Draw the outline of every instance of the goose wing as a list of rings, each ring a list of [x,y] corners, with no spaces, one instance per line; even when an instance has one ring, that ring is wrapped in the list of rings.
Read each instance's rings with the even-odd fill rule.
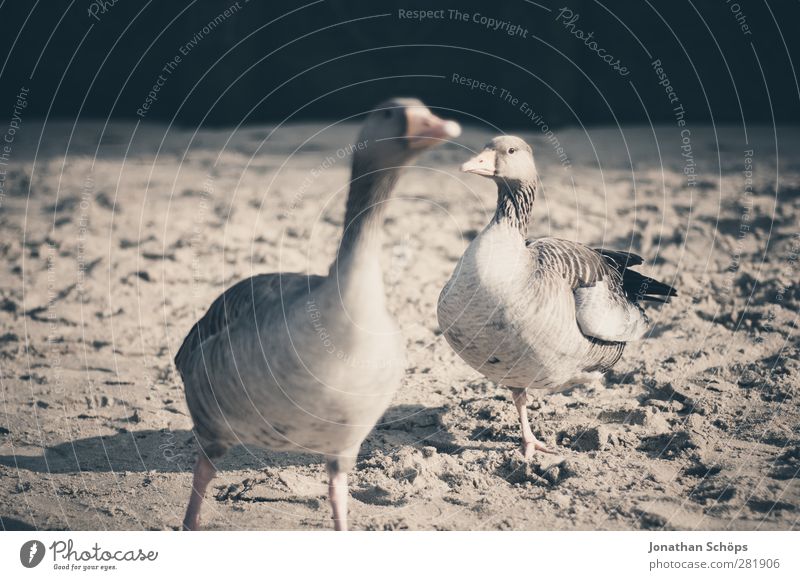
[[[644,300],[665,303],[669,302],[670,298],[677,295],[677,291],[673,287],[643,275],[629,268],[642,264],[644,260],[638,255],[627,252],[602,249],[593,250],[601,255],[605,260],[607,264],[619,272],[622,279],[622,289],[628,299],[635,302]]]
[[[644,299],[665,301],[677,293],[671,288],[628,268],[643,263],[643,259],[635,254],[600,249],[596,250],[575,242],[551,238],[545,238],[528,243],[539,268],[559,275],[569,283],[574,295],[576,322],[584,335],[590,338],[608,342],[627,342],[641,338],[647,330],[650,321],[636,301]]]
[[[270,273],[259,275],[242,280],[229,288],[215,299],[205,314],[189,331],[175,357],[175,363],[182,376],[186,374],[188,362],[191,354],[207,339],[223,331],[234,321],[242,316],[256,316],[256,310],[259,305],[270,303],[280,304],[283,298],[303,290],[309,290],[323,280],[322,276],[293,273]]]

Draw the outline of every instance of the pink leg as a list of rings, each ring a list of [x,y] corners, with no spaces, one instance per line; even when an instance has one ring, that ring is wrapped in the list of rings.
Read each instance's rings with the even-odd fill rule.
[[[333,513],[334,527],[336,531],[347,531],[348,527],[347,522],[347,506],[348,494],[347,473],[339,469],[338,462],[334,460],[327,463],[327,467],[329,478],[329,495]]]
[[[216,473],[216,469],[208,458],[200,451],[194,470],[192,488],[189,502],[183,524],[183,530],[188,531],[194,531],[198,529],[199,525],[200,508],[208,485],[214,477]]]
[[[522,432],[522,442],[521,453],[527,459],[531,458],[536,451],[547,453],[555,453],[549,448],[537,439],[533,434],[529,423],[527,411],[527,389],[511,388],[512,398],[518,413]]]

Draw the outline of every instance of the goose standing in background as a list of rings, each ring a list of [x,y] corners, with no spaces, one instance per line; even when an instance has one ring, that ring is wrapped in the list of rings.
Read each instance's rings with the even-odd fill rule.
[[[483,231],[470,243],[438,300],[438,322],[448,343],[470,365],[492,381],[509,386],[522,428],[522,454],[528,459],[537,451],[551,451],[534,437],[527,416],[527,388],[554,390],[595,380],[619,360],[626,343],[644,337],[650,321],[637,302],[643,300],[666,302],[677,293],[673,288],[629,269],[644,262],[640,256],[625,252],[592,249],[579,243],[553,238],[526,239],[538,178],[531,148],[519,137],[505,136],[494,138],[481,153],[463,165],[461,171],[492,178],[499,188],[495,215]]]
[[[185,385],[187,402],[201,449],[194,471],[192,489],[182,528],[197,530],[201,505],[207,486],[215,474],[214,462],[232,446],[244,443],[268,448],[320,453],[326,460],[335,529],[347,530],[347,472],[353,467],[360,445],[387,407],[405,371],[404,343],[396,323],[387,311],[380,258],[384,210],[404,166],[423,151],[461,134],[459,124],[436,117],[417,99],[393,99],[378,106],[365,120],[353,157],[351,182],[347,200],[343,237],[327,276],[286,273],[261,274],[241,281],[220,295],[188,334],[174,360]]]

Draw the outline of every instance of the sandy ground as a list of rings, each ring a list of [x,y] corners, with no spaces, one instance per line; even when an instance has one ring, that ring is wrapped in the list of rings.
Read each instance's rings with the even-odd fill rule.
[[[610,248],[632,249],[646,257],[644,272],[678,286],[682,295],[669,306],[648,309],[655,326],[650,339],[631,345],[606,382],[555,395],[537,394],[531,406],[534,431],[559,451],[525,463],[517,453],[518,427],[508,392],[482,378],[457,358],[438,332],[434,303],[461,253],[492,212],[495,195],[491,182],[455,171],[470,152],[454,144],[426,155],[401,181],[385,227],[385,279],[391,307],[408,341],[409,363],[406,381],[385,417],[367,440],[352,480],[351,522],[355,529],[785,529],[797,527],[800,514],[800,426],[797,322],[800,237],[800,137],[796,128],[748,127],[747,145],[741,127],[691,127],[691,159],[675,126],[561,130],[562,159],[541,133],[525,135],[534,144],[542,182],[530,235],[554,235]],[[28,120],[16,137],[3,186],[0,293],[0,516],[7,529],[169,529],[178,527],[185,506],[194,451],[182,386],[171,359],[189,327],[223,288],[250,274],[278,270],[324,272],[336,249],[349,171],[349,156],[336,150],[355,140],[355,125],[300,125],[197,132],[155,125],[48,124],[47,130]],[[317,457],[239,448],[227,455],[203,510],[206,529],[330,529],[323,465]],[[458,141],[475,149],[493,135],[472,128]],[[746,182],[746,149],[753,149],[753,187]],[[698,179],[691,187],[683,171],[694,162]]]

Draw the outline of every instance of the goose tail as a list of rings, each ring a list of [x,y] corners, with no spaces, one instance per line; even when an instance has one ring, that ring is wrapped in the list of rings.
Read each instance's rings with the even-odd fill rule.
[[[630,268],[642,264],[644,261],[642,257],[634,253],[602,249],[595,249],[598,253],[602,255],[606,262],[617,270],[622,278],[622,287],[628,299],[635,302],[646,301],[668,303],[671,298],[678,295],[677,291],[674,287],[646,276]]]
[[[677,296],[677,292],[675,288],[669,285],[643,275],[633,270],[627,269],[623,272],[623,289],[629,298],[635,301],[648,301],[664,303],[668,303],[673,296]]]

